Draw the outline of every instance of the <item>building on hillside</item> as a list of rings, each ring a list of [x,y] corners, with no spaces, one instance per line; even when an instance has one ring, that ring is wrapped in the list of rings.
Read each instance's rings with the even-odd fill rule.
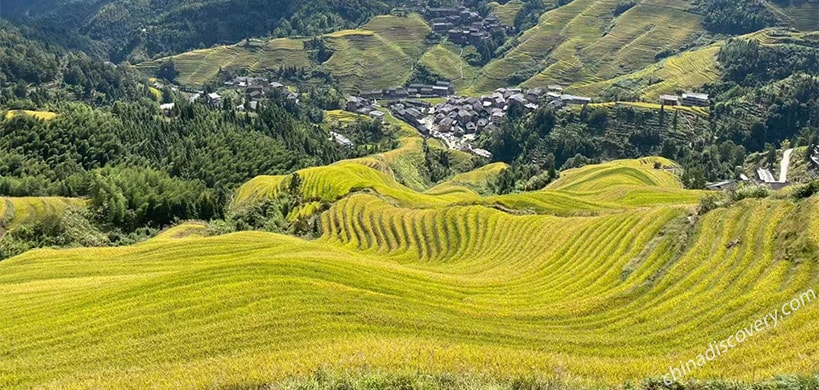
[[[492,111],[491,118],[492,123],[498,126],[500,126],[502,123],[505,116],[505,112],[501,109],[496,108],[493,112]]]
[[[452,29],[453,28],[453,24],[448,22],[444,22],[440,23],[433,23],[433,31],[434,31],[438,33],[444,33]]]
[[[528,101],[532,103],[536,103],[540,101],[541,96],[542,96],[544,91],[540,88],[533,88],[526,91],[525,97]]]
[[[200,93],[196,93],[192,95],[188,98],[188,102],[191,104],[195,103],[202,95],[201,91]]]
[[[709,106],[709,95],[701,93],[684,93],[682,96],[682,105],[687,106]]]
[[[718,191],[721,190],[733,190],[736,186],[736,180],[727,180],[714,183],[706,183],[705,188],[708,190]]]
[[[449,95],[449,87],[443,86],[437,86],[437,85],[432,87],[433,94],[440,97],[445,97]]]
[[[561,99],[564,103],[569,104],[574,104],[585,105],[591,103],[591,98],[588,97],[578,96],[567,94],[563,94],[565,95],[561,95]]]
[[[527,101],[522,93],[517,93],[515,94],[510,96],[508,102],[511,108],[512,106],[517,109],[522,110],[527,103]]]
[[[356,112],[359,108],[363,106],[362,101],[366,100],[355,96],[349,96],[347,99],[345,109],[350,112]]]
[[[343,146],[348,148],[352,148],[354,145],[352,141],[348,138],[340,133],[334,132],[331,131],[330,134],[331,138],[330,139]]]
[[[438,130],[442,132],[447,132],[451,131],[453,123],[453,120],[450,118],[445,118],[439,122]]]
[[[671,106],[675,106],[679,105],[679,100],[678,96],[674,95],[670,95],[664,94],[659,96],[659,104],[664,105]]]
[[[219,94],[215,93],[211,93],[206,96],[206,101],[208,105],[214,108],[221,108],[223,103],[223,99]]]
[[[377,110],[374,110],[369,113],[369,115],[374,121],[378,122],[382,122],[385,116],[386,115],[382,112]]]
[[[289,93],[287,93],[285,97],[286,101],[292,104],[298,104],[299,102],[299,96],[297,93],[291,92]]]
[[[470,151],[475,154],[481,157],[492,160],[491,159],[492,157],[492,153],[487,150],[478,148],[474,148],[470,149]]]

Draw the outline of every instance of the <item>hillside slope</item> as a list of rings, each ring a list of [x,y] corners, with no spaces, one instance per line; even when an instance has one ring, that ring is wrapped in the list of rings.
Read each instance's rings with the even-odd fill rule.
[[[593,1],[589,0],[578,0],[547,12],[540,19],[540,23],[521,36],[519,45],[502,57],[485,66],[472,89],[483,92],[510,84],[510,76],[526,81],[525,86],[544,86],[550,83],[570,83],[598,81],[611,78],[643,68],[655,62],[655,54],[666,49],[676,49],[689,39],[691,34],[702,29],[698,16],[686,11],[690,6],[689,2],[673,0],[643,0],[616,17],[614,11],[618,4],[616,0]]]
[[[412,366],[416,372],[487,375],[496,379],[531,375],[577,384],[614,384],[664,375],[671,366],[704,352],[712,340],[722,340],[811,287],[819,288],[816,252],[819,206],[815,199],[798,204],[774,200],[745,201],[727,209],[715,209],[693,225],[687,218],[697,194],[681,190],[675,177],[647,160],[617,162],[570,171],[546,190],[527,194],[555,207],[575,208],[578,196],[617,207],[595,216],[514,215],[478,204],[468,205],[402,188],[379,172],[351,162],[305,172],[304,192],[342,195],[322,217],[323,236],[314,242],[269,233],[247,232],[202,239],[200,227],[180,227],[142,244],[120,248],[33,251],[0,263],[0,297],[5,305],[0,317],[0,354],[0,387],[191,387],[256,386],[316,372],[398,372]],[[780,373],[815,373],[818,347],[819,305],[807,302],[796,314],[690,374],[699,378],[759,379]],[[574,204],[557,205],[548,193],[569,193]],[[645,194],[670,193],[677,199],[656,201]],[[796,241],[814,250],[794,252],[790,249]],[[358,172],[358,184],[343,176]],[[636,208],[632,194],[642,195]]]
[[[115,0],[4,0],[2,17],[13,20],[44,40],[110,58],[116,62],[154,57],[161,54],[176,53],[271,34],[278,37],[295,35],[310,36],[346,28],[354,28],[372,16],[387,13],[393,5],[392,1],[355,0],[339,1],[307,0],[296,2],[284,0],[218,0],[200,1],[190,0],[168,1]]]
[[[67,208],[75,208],[79,209],[85,207],[87,201],[76,198],[49,197],[4,197],[0,199],[0,215],[2,218],[0,221],[0,229],[7,231],[11,230],[19,226],[54,216],[58,216],[64,212]]]
[[[424,39],[431,29],[418,15],[410,15],[406,17],[384,16],[375,17],[358,29],[343,30],[324,35],[323,39],[334,53],[323,65],[315,63],[304,46],[305,39],[248,40],[234,45],[217,46],[212,48],[196,50],[139,64],[137,68],[147,73],[152,73],[162,63],[170,59],[174,61],[180,73],[176,81],[183,85],[198,87],[215,79],[220,69],[231,70],[242,69],[262,73],[276,70],[283,66],[310,69],[322,66],[333,75],[344,89],[349,91],[391,87],[405,84],[412,71],[414,64],[418,62],[425,51]]]

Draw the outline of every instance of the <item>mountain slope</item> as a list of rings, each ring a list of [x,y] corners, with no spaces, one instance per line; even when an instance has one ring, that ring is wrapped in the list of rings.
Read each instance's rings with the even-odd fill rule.
[[[670,366],[704,352],[712,340],[722,340],[819,282],[816,259],[782,257],[787,244],[780,232],[791,232],[815,246],[818,205],[815,199],[796,205],[787,201],[755,200],[712,211],[694,225],[685,220],[691,206],[650,202],[636,209],[625,205],[622,194],[679,188],[673,177],[647,162],[629,161],[570,171],[550,190],[592,194],[621,205],[621,211],[591,217],[517,216],[486,207],[440,203],[419,208],[410,201],[402,205],[376,193],[356,193],[337,201],[323,217],[323,238],[313,241],[254,231],[201,239],[201,227],[183,226],[148,242],[124,248],[33,251],[0,264],[0,293],[5,309],[0,315],[0,336],[3,340],[0,380],[1,387],[192,387],[255,386],[322,371],[393,372],[415,366],[419,372],[461,374],[475,372],[497,378],[535,375],[576,384],[614,384],[667,374]],[[819,305],[807,302],[797,313],[692,373],[692,377],[714,377],[750,380],[782,373],[811,373],[817,358]]]
[[[146,56],[150,58],[163,53],[176,53],[220,43],[236,42],[246,38],[273,33],[277,36],[304,35],[315,35],[343,28],[352,28],[366,21],[370,16],[384,14],[391,9],[390,1],[359,0],[337,1],[323,1],[313,0],[294,2],[283,0],[260,1],[256,0],[162,1],[128,0],[43,0],[32,2],[25,0],[7,0],[3,2],[4,17],[12,19],[29,28],[45,40],[111,57],[114,62]]]
[[[594,1],[590,0],[579,0],[549,11],[542,16],[538,25],[527,31],[521,36],[519,45],[500,58],[487,65],[473,87],[474,91],[483,92],[509,84],[519,80],[530,86],[544,86],[549,83],[573,83],[606,79],[643,68],[655,62],[655,55],[665,49],[677,50],[696,31],[702,29],[698,16],[687,11],[691,4],[684,1],[672,0],[643,0],[616,17],[614,11],[618,4],[615,0]]]
[[[404,84],[410,75],[414,65],[421,57],[425,50],[424,38],[430,31],[429,27],[417,14],[405,17],[381,16],[373,18],[359,29],[339,31],[321,36],[334,54],[321,65],[336,78],[343,88],[350,91],[383,88]],[[311,69],[318,67],[304,47],[305,39],[248,40],[237,44],[198,50],[139,64],[138,69],[151,73],[163,62],[171,58],[177,66],[180,73],[177,80],[182,85],[200,86],[215,79],[220,69],[232,70],[241,68],[256,72],[274,71],[282,66]]]

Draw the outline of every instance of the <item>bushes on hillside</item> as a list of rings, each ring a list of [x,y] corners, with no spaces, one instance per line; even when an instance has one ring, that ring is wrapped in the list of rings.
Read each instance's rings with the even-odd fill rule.
[[[814,180],[810,182],[796,187],[791,194],[792,198],[796,200],[808,198],[819,192],[819,180]]]
[[[703,215],[714,209],[722,207],[728,207],[737,202],[747,199],[759,199],[768,197],[769,191],[767,187],[763,185],[747,184],[741,184],[736,188],[730,191],[716,192],[710,193],[701,198],[697,210],[697,215]]]
[[[754,198],[759,199],[768,197],[769,191],[767,187],[763,185],[746,184],[740,184],[737,188],[729,192],[731,202],[738,202],[744,199],[749,199]]]
[[[205,187],[201,181],[172,178],[167,173],[150,169],[118,168],[104,168],[93,172],[93,177],[90,185],[91,209],[101,223],[131,231],[144,226],[158,228],[166,226],[178,220],[191,219],[210,219],[221,215],[221,209],[214,191]]]
[[[596,164],[600,163],[599,159],[592,159],[578,153],[573,157],[569,158],[561,167],[560,169],[563,170],[578,168],[588,165],[592,164]]]
[[[51,214],[34,221],[16,227],[0,237],[0,259],[12,257],[34,248],[49,247],[54,246],[61,247],[84,246],[90,247],[97,246],[105,246],[110,243],[109,239],[98,229],[92,224],[86,211],[70,208],[61,214]]]
[[[309,200],[304,198],[302,187],[302,179],[298,173],[294,173],[283,182],[274,197],[262,201],[244,205],[229,210],[224,221],[215,221],[214,228],[217,233],[225,233],[233,231],[252,230],[261,230],[270,232],[312,237],[317,237],[321,235],[320,228],[319,213],[313,213],[306,217],[298,214]],[[326,207],[323,203],[319,208]]]
[[[632,0],[621,0],[616,6],[613,11],[613,16],[618,16],[635,6],[637,4]]]
[[[699,0],[698,8],[703,16],[703,24],[705,28],[714,33],[742,34],[762,29],[776,24],[776,19],[768,10],[765,6],[762,0],[739,1],[727,0]]]

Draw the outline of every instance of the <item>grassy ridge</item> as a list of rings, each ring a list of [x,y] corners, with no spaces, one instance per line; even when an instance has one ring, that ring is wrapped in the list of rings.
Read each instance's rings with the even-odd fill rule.
[[[0,263],[0,295],[5,307],[0,317],[0,330],[5,358],[0,361],[0,387],[214,387],[268,383],[323,370],[392,371],[410,367],[425,372],[475,373],[500,378],[528,375],[556,378],[578,384],[614,384],[666,373],[669,366],[703,352],[711,340],[721,340],[806,289],[819,287],[816,261],[783,261],[778,250],[777,227],[797,218],[815,232],[819,204],[815,199],[798,205],[783,201],[745,201],[732,208],[714,210],[692,227],[685,219],[689,206],[657,205],[591,217],[515,216],[479,205],[418,208],[400,206],[375,193],[359,193],[344,198],[323,215],[324,237],[312,242],[274,234],[250,232],[201,239],[200,235],[168,234],[128,248],[37,250]],[[749,380],[781,373],[815,373],[819,340],[815,331],[819,308],[815,303],[695,372],[694,376]],[[671,175],[639,169],[641,162],[621,162],[615,165],[580,168],[554,184],[557,190],[611,193],[623,186],[645,188],[674,186]],[[729,248],[727,244],[737,238],[742,244]]]
[[[330,166],[309,168],[298,171],[304,182],[302,192],[306,199],[328,202],[334,202],[354,192],[371,191],[403,207],[428,208],[465,204],[496,206],[527,212],[562,215],[607,213],[637,207],[666,204],[695,204],[699,199],[699,192],[683,190],[679,181],[672,173],[654,168],[655,160],[670,167],[671,162],[660,158],[647,158],[640,160],[616,161],[591,168],[572,170],[565,173],[564,177],[541,191],[527,193],[482,197],[471,188],[469,184],[485,183],[488,177],[497,173],[503,166],[496,164],[468,174],[458,176],[425,192],[418,192],[399,184],[391,175],[389,170],[378,170],[379,166],[368,159],[341,162]],[[273,197],[289,183],[284,176],[260,176],[248,182],[238,190],[231,207],[241,207]],[[584,186],[583,182],[591,180],[597,187]],[[585,179],[589,172],[594,172],[590,179]]]
[[[49,216],[62,214],[68,207],[80,208],[85,207],[86,203],[84,200],[76,198],[48,197],[8,197],[0,199],[0,216],[2,216],[1,225],[4,230],[10,230],[23,224],[30,223]]]

